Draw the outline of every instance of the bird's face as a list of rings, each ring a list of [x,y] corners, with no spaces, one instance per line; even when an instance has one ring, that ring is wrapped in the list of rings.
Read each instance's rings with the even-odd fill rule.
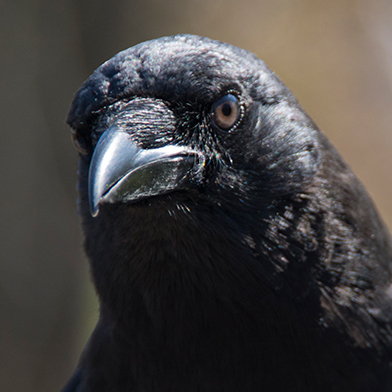
[[[124,203],[130,206],[142,200],[181,196],[191,198],[197,202],[230,208],[251,208],[259,210],[263,204],[296,192],[312,179],[317,167],[318,153],[317,131],[286,87],[260,60],[250,53],[226,44],[190,36],[177,36],[144,43],[119,54],[99,68],[86,82],[77,95],[70,113],[69,122],[74,130],[74,138],[82,154],[81,189],[87,190],[91,215],[98,216],[101,205]]]

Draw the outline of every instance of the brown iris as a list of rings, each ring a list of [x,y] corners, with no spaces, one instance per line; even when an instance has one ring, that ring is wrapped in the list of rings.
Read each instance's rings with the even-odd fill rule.
[[[212,114],[214,122],[216,126],[223,130],[228,130],[234,126],[240,116],[240,105],[237,97],[231,94],[227,94],[214,103],[212,110]]]

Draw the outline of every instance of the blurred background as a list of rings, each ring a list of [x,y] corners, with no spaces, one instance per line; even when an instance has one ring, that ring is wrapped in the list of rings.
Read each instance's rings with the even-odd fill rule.
[[[81,351],[96,321],[98,309],[82,248],[82,240],[76,208],[76,180],[77,158],[65,120],[74,93],[93,70],[119,51],[142,41],[176,33],[193,33],[228,42],[254,52],[283,79],[321,129],[326,133],[366,186],[388,226],[392,226],[392,0],[181,0],[12,0],[0,0],[0,251],[0,386],[4,392],[58,392],[73,371]]]

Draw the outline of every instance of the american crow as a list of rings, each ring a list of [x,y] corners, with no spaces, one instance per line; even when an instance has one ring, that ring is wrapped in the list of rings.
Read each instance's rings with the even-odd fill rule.
[[[100,318],[74,375],[64,390],[82,392],[279,392],[379,392],[392,390],[392,330],[391,239],[363,186],[278,77],[253,54],[227,44],[192,35],[179,35],[146,42],[121,52],[98,68],[79,89],[67,120],[80,153],[79,176],[79,206],[85,238],[85,246],[100,303]]]

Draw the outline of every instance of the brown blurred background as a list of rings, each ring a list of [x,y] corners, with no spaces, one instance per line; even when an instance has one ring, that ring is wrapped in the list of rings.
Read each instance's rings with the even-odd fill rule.
[[[316,122],[337,147],[369,190],[387,224],[392,228],[392,131],[392,0],[236,0],[34,0],[0,0],[0,204],[0,390],[7,392],[40,392],[59,391],[72,371],[97,317],[97,306],[88,276],[88,268],[81,249],[81,236],[76,208],[76,155],[65,120],[73,95],[84,80],[94,69],[117,52],[142,41],[176,33],[193,33],[228,42],[256,53],[282,78]]]

